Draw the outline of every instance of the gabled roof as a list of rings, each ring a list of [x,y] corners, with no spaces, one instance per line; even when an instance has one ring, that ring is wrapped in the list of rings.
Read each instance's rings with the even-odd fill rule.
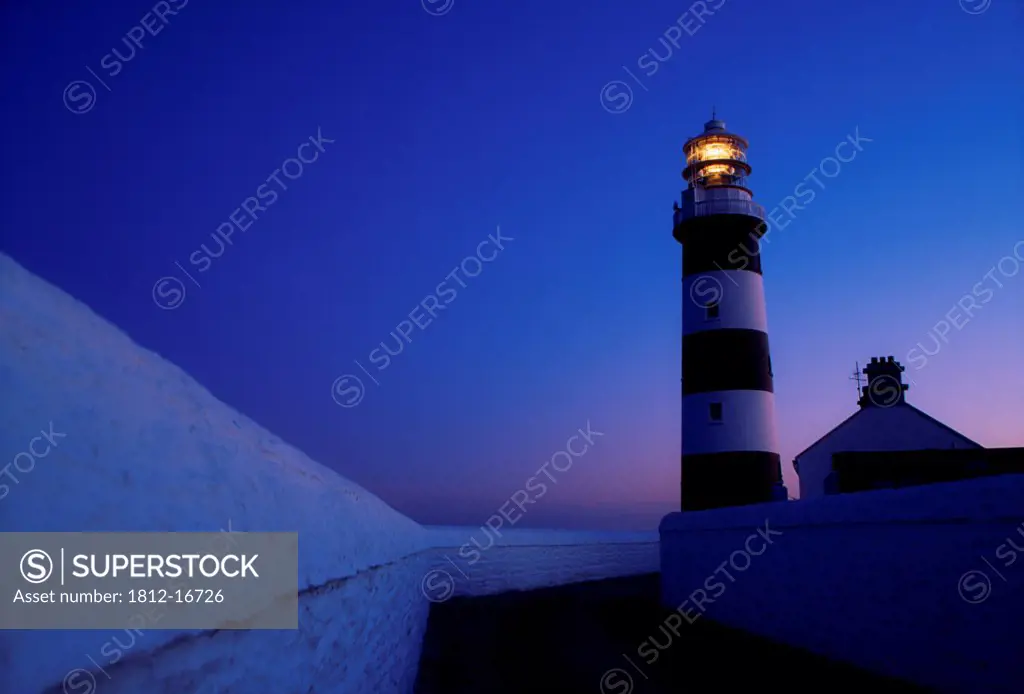
[[[984,447],[912,405],[904,402],[895,406],[897,408],[905,408],[915,413],[926,420],[962,440],[971,447],[982,448]],[[820,443],[837,431],[842,428],[867,409],[865,408],[859,409],[835,427],[795,456],[794,457],[794,462]]]
[[[964,441],[972,446],[979,448],[984,448],[982,445],[970,439],[959,432],[922,411],[908,404],[907,406],[909,407],[916,413],[928,421],[940,427],[949,433],[963,439]]]

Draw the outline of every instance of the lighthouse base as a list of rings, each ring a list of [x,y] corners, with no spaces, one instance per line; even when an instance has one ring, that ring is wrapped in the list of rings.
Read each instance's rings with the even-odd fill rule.
[[[685,455],[681,457],[681,510],[693,511],[770,502],[777,498],[776,484],[781,484],[781,463],[779,454],[766,452],[725,452],[709,454]]]

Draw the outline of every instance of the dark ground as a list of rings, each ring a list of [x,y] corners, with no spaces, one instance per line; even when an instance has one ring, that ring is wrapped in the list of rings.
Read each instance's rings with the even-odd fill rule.
[[[565,694],[646,694],[751,691],[776,688],[791,692],[923,692],[927,690],[709,622],[703,616],[693,624],[682,623],[671,642],[660,629],[670,611],[658,605],[659,576],[651,575],[477,598],[458,598],[432,606],[415,693],[419,694],[530,694],[542,692]],[[637,653],[639,645],[653,636],[663,648],[651,665]],[[645,649],[646,660],[654,657]]]

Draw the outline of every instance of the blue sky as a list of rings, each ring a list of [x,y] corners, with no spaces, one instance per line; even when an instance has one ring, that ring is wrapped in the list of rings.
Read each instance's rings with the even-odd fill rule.
[[[907,400],[986,446],[1024,445],[1024,275],[1012,257],[1021,240],[1021,9],[1009,0],[763,2],[708,0],[700,10],[687,2],[80,3],[57,11],[27,2],[9,4],[2,11],[5,184],[0,205],[0,248],[190,373],[218,396],[309,454],[428,524],[482,524],[586,423],[602,433],[520,521],[525,527],[654,527],[660,515],[676,507],[679,475],[680,246],[671,238],[672,203],[683,186],[681,144],[699,131],[714,107],[731,129],[750,139],[755,199],[771,209],[858,132],[866,141],[763,251],[783,467],[793,493],[792,456],[854,411],[856,386],[848,378],[858,360],[894,353],[914,379]],[[201,273],[190,257],[263,185],[278,195]],[[377,371],[369,356],[443,281],[458,292],[427,326],[409,329],[405,348]],[[445,278],[500,228],[504,246],[464,286]],[[351,373],[362,378],[367,392],[356,407],[340,407],[332,397],[332,384]],[[948,331],[937,352],[918,370],[907,353],[920,342],[935,353],[932,335],[942,320]],[[993,294],[969,319],[955,304],[983,281]],[[607,83],[621,80],[632,90],[627,107],[603,98]],[[174,308],[156,305],[183,289]]]

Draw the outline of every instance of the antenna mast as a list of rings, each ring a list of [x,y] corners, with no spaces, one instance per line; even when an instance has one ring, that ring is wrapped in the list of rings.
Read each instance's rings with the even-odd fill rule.
[[[851,376],[849,376],[849,380],[855,380],[856,384],[856,388],[858,403],[861,397],[861,388],[862,376],[861,369],[859,365],[859,362],[855,362],[855,370]]]

